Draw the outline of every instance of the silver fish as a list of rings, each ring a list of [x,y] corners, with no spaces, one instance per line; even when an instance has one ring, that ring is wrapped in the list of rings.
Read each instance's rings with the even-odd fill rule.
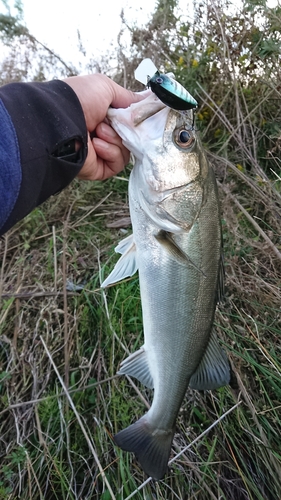
[[[188,386],[200,390],[214,389],[230,383],[230,366],[226,355],[219,345],[213,330],[213,323],[216,305],[222,292],[223,278],[221,225],[216,180],[193,128],[193,111],[178,112],[165,106],[153,93],[146,99],[125,109],[109,110],[108,117],[113,127],[122,138],[124,143],[133,153],[136,160],[129,180],[129,200],[133,234],[121,242],[115,250],[122,255],[112,272],[102,285],[106,286],[134,274],[138,268],[143,317],[144,343],[142,347],[123,361],[118,373],[133,376],[148,387],[154,389],[153,402],[148,412],[136,422],[118,433],[114,438],[116,444],[124,450],[134,452],[145,472],[156,479],[161,479],[166,472],[178,414]]]

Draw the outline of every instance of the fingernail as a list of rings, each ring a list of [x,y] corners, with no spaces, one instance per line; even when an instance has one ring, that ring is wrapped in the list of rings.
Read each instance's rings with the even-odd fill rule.
[[[100,124],[101,132],[111,137],[116,137],[117,134],[111,126],[104,123],[102,123]]]

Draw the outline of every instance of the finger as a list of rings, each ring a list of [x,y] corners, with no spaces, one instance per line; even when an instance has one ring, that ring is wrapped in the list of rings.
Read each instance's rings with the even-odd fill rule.
[[[122,144],[122,140],[115,130],[108,124],[104,122],[101,122],[96,128],[95,132],[97,137],[107,142],[121,146]]]
[[[99,179],[102,180],[114,175],[118,174],[125,166],[129,162],[130,154],[128,150],[124,146],[120,147],[118,145],[109,143],[99,138],[94,138],[92,142],[97,155],[98,167],[100,170],[102,167],[102,171],[100,171]]]
[[[113,144],[119,147],[122,153],[124,159],[125,165],[129,160],[130,154],[127,149],[124,145],[121,138],[111,126],[103,122],[98,125],[96,129],[96,133],[97,137],[101,139],[110,144]]]
[[[117,84],[112,80],[110,80],[111,86],[112,84],[113,97],[111,102],[111,106],[115,108],[126,108],[132,104],[132,103],[136,103],[144,99],[149,94],[141,93],[136,93],[126,89],[122,87]],[[150,89],[148,92],[151,93]]]
[[[145,98],[144,93],[134,93],[122,87],[106,76],[101,74],[91,74],[93,75],[75,76],[64,79],[64,82],[68,84],[75,92],[81,104],[85,117],[87,128],[90,133],[94,131],[98,123],[99,123],[105,119],[107,111],[110,106],[117,108],[125,108],[129,106],[133,103],[138,102]]]
[[[82,180],[99,180],[99,173],[98,169],[99,169],[98,161],[96,152],[90,139],[89,137],[88,144],[88,148],[87,157],[85,162],[77,177]]]

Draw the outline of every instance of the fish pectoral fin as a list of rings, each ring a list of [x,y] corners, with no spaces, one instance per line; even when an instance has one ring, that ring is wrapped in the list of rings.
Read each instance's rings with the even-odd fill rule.
[[[156,429],[149,425],[147,414],[140,419],[114,436],[114,440],[117,445],[125,451],[134,452],[143,469],[147,475],[157,480],[162,479],[166,472],[171,449],[172,442],[174,434],[174,429],[162,430],[164,429]]]
[[[117,373],[119,375],[128,375],[133,377],[140,381],[142,384],[151,389],[153,389],[154,385],[153,378],[151,374],[147,359],[147,351],[142,347],[137,351],[129,356],[121,363],[120,368]]]
[[[219,344],[216,336],[214,332],[212,332],[208,346],[202,359],[196,371],[190,379],[189,386],[190,388],[198,390],[213,390],[230,383],[231,377],[231,368],[226,354]]]
[[[160,230],[157,234],[154,235],[156,240],[157,240],[174,259],[181,264],[185,264],[186,265],[189,261],[188,257],[186,255],[175,242],[173,239],[172,234],[164,230]]]
[[[205,273],[201,270],[185,252],[183,252],[179,245],[178,246],[173,238],[173,234],[168,232],[164,230],[160,230],[156,235],[154,235],[156,239],[160,244],[164,246],[167,252],[179,263],[185,265],[191,265],[199,272],[206,277]]]
[[[133,275],[138,269],[136,258],[136,247],[133,239],[133,235],[131,235],[119,243],[115,249],[116,252],[122,254],[122,257],[118,261],[115,266],[113,270],[109,275],[103,282],[100,286],[103,288],[120,281],[124,279]]]

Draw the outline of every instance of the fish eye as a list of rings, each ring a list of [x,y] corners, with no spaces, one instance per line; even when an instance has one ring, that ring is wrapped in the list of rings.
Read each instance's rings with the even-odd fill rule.
[[[180,132],[179,136],[179,140],[183,143],[188,143],[190,139],[190,134],[185,130],[184,130]]]
[[[187,130],[183,128],[175,130],[174,135],[174,140],[177,145],[182,148],[187,149],[191,147],[195,139],[193,135]]]
[[[155,81],[157,82],[155,83],[162,84],[163,82],[163,78],[159,77],[157,77]]]

